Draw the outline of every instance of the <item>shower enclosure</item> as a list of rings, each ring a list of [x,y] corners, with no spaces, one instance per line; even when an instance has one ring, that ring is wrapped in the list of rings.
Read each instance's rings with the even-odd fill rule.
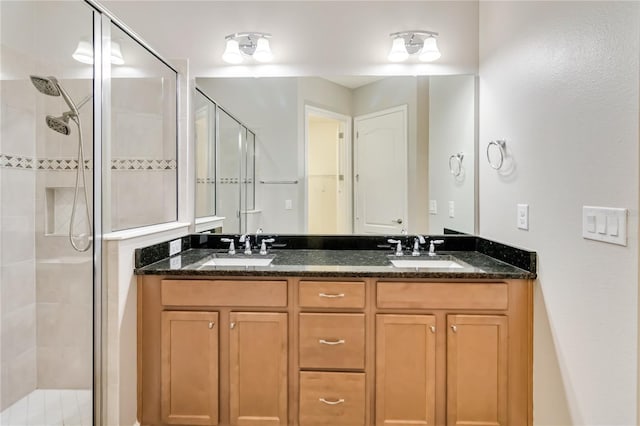
[[[106,335],[106,290],[103,286],[103,238],[115,231],[177,221],[177,72],[135,36],[131,31],[93,1],[0,1],[0,365],[0,425],[87,425],[103,423],[106,401],[106,378],[103,342]]]

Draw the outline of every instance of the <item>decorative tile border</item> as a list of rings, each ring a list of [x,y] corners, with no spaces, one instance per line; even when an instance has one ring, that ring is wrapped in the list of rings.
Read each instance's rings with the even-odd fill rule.
[[[238,184],[240,179],[235,177],[229,178],[223,177],[220,178],[218,183],[223,184]],[[196,184],[216,184],[216,180],[213,178],[196,178]],[[243,179],[242,182],[244,184],[249,184],[253,183],[253,177],[248,179]]]
[[[0,154],[0,167],[4,168],[27,169],[35,169],[35,161],[33,158],[20,156]]]
[[[116,159],[111,161],[111,169],[114,170],[176,170],[176,160],[160,160],[138,159]]]
[[[67,159],[53,158],[37,159],[30,157],[4,154],[0,154],[0,168],[6,168],[32,170],[67,171],[77,170],[79,162],[75,159]],[[111,170],[146,171],[158,171],[176,170],[177,160],[126,159],[116,159],[111,161]],[[93,160],[85,160],[84,168],[88,170],[93,169]]]
[[[78,168],[78,161],[75,159],[37,159],[37,169],[40,170],[68,171],[75,170]],[[88,170],[92,169],[93,165],[92,160],[85,160],[84,164],[84,168]]]

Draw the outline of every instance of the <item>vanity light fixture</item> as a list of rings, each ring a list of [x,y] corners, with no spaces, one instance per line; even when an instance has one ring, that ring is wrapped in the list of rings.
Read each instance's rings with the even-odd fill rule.
[[[93,64],[93,46],[88,38],[82,38],[79,42],[72,56],[77,61],[86,64]],[[112,40],[111,45],[111,63],[115,65],[124,65],[124,60],[121,49],[120,44],[117,40]]]
[[[419,54],[420,61],[427,62],[437,60],[441,55],[437,45],[436,39],[438,33],[429,31],[417,30],[412,31],[407,31],[391,33],[390,36],[393,40],[391,49],[387,58],[393,62],[401,62],[407,60],[411,54]]]
[[[270,48],[269,41],[272,34],[255,32],[245,32],[232,34],[225,36],[226,44],[226,48],[221,58],[226,62],[232,64],[239,64],[244,61],[244,57],[252,57],[259,62],[268,62],[272,60],[273,56]]]

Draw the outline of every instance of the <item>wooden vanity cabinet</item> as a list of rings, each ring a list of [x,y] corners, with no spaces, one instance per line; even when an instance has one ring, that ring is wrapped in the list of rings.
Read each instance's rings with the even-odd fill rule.
[[[508,282],[456,283],[379,281],[376,286],[376,380],[375,409],[377,426],[423,425],[484,426],[532,425],[531,384],[532,325],[531,282],[522,280],[513,280]]]
[[[399,426],[403,425],[476,426],[532,426],[532,282],[528,280],[473,281],[355,278],[306,278],[244,277],[203,279],[144,276],[138,280],[138,399],[139,420],[142,425],[299,426]]]
[[[139,420],[142,425],[212,425],[267,426],[288,426],[288,347],[287,280],[166,280],[153,276],[144,276],[138,284],[138,402]]]

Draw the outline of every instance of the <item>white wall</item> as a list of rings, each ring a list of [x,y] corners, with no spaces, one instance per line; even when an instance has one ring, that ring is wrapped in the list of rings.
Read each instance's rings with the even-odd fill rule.
[[[539,425],[636,425],[638,341],[638,131],[640,3],[634,2],[484,2],[480,2],[480,198],[480,230],[481,236],[536,250],[539,258],[539,278],[535,286],[534,315],[534,424]],[[586,204],[629,208],[628,247],[585,240],[581,238],[581,207]],[[489,140],[505,138],[515,169],[506,176],[492,170],[483,155]],[[516,229],[516,203],[530,204],[530,231]]]
[[[437,201],[437,213],[429,215],[429,234],[442,234],[444,227],[467,233],[475,233],[475,156],[483,157],[475,153],[475,127],[476,123],[475,92],[475,76],[435,76],[429,78],[429,157],[428,161],[429,179],[429,199]],[[454,176],[450,170],[450,156],[458,153],[463,154],[459,176]],[[454,202],[454,217],[450,217],[448,202]],[[457,167],[456,162],[452,161],[452,167]]]

